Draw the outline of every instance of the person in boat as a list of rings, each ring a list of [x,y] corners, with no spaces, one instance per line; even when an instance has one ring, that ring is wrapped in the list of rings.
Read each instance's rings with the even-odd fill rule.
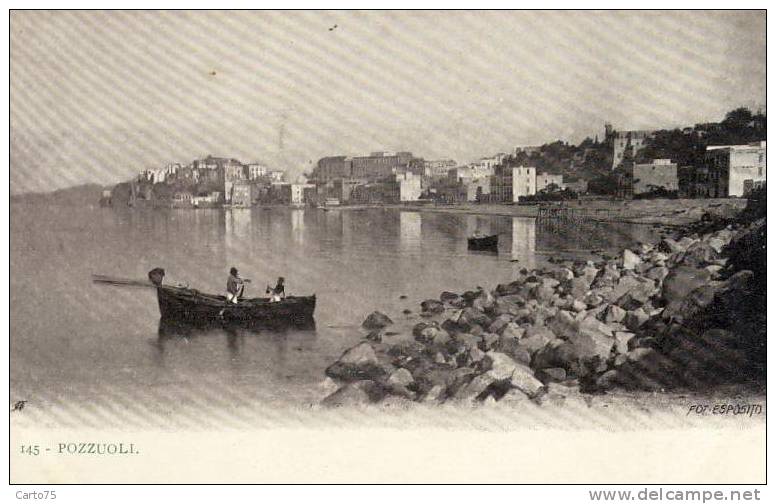
[[[270,302],[278,302],[285,298],[284,283],[284,277],[279,277],[276,284],[275,288],[271,288],[267,286],[266,294],[270,294]]]
[[[245,281],[239,276],[238,271],[235,267],[232,267],[227,281],[227,291],[226,298],[228,302],[237,303],[242,298],[245,285]]]

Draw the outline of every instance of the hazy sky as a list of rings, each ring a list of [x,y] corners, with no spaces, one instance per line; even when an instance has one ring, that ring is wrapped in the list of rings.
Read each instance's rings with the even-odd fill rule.
[[[575,142],[601,132],[606,120],[621,129],[670,127],[717,119],[736,106],[765,107],[765,13],[744,12],[256,12],[13,12],[11,19],[11,193],[46,190],[89,182],[108,184],[127,179],[143,169],[212,154],[248,161],[261,160],[297,174],[325,155],[356,155],[378,150],[409,150],[426,158],[451,157],[462,163],[514,147],[561,139]]]

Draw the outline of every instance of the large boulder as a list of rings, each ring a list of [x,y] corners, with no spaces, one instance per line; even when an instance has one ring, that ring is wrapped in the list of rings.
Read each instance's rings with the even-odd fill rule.
[[[339,359],[325,370],[325,374],[330,377],[346,381],[371,380],[379,379],[386,374],[386,370],[382,367],[372,346],[368,342],[363,342],[346,350]]]
[[[615,349],[618,354],[625,354],[630,350],[629,343],[634,339],[635,335],[634,333],[625,331],[618,331],[614,333],[615,343]]]
[[[492,351],[485,354],[490,363],[489,368],[485,374],[494,381],[509,381],[514,386],[530,396],[538,394],[543,388],[543,383],[534,377],[533,372],[529,367],[517,362],[507,355],[499,352]]]
[[[579,276],[581,277],[576,277],[567,282],[564,286],[566,292],[574,299],[583,299],[590,290],[591,284],[591,280],[585,276]]]
[[[689,246],[679,260],[679,264],[692,267],[703,267],[718,258],[719,254],[708,242],[698,241]]]
[[[653,280],[661,284],[670,271],[667,267],[663,266],[655,266],[646,271],[644,275],[645,277]]]
[[[635,253],[625,248],[622,255],[622,268],[628,270],[634,270],[642,262],[640,257]]]
[[[428,299],[420,303],[422,312],[431,313],[440,313],[444,312],[445,308],[443,302],[433,299]]]
[[[610,264],[606,264],[598,273],[591,285],[591,289],[600,289],[610,287],[615,287],[620,278],[620,274],[614,265]]]
[[[631,274],[620,277],[613,289],[603,294],[608,300],[616,302],[621,306],[626,303],[618,301],[626,296],[627,302],[633,302],[643,304],[647,302],[651,297],[657,293],[657,287],[655,281]]]
[[[555,339],[555,335],[552,331],[545,327],[540,327],[532,326],[526,332],[526,336],[519,341],[521,347],[525,348],[531,355],[542,348],[552,340]]]
[[[662,297],[666,304],[666,311],[675,312],[681,305],[687,295],[694,290],[706,284],[710,281],[711,277],[710,273],[703,269],[684,266],[678,266],[673,268],[663,281]]]
[[[674,254],[686,250],[678,242],[670,238],[665,238],[657,245],[657,250],[666,254]]]
[[[664,318],[672,318],[678,321],[689,320],[708,307],[713,303],[716,293],[721,289],[721,285],[706,284],[700,286],[687,294],[683,300],[679,303],[672,303],[667,306],[664,312]]]
[[[648,321],[650,317],[647,313],[642,307],[636,308],[638,309],[628,311],[625,316],[623,322],[626,327],[632,331],[634,331],[638,329]]]
[[[489,316],[477,309],[472,307],[468,307],[463,309],[461,314],[458,319],[459,326],[462,323],[469,325],[477,325],[481,327],[488,327],[492,322]]]
[[[381,329],[390,325],[394,322],[386,315],[378,311],[375,311],[366,318],[361,326],[368,330]]]
[[[430,325],[421,329],[415,334],[413,335],[415,340],[423,344],[430,345],[443,345],[450,341],[450,336],[448,332],[434,325]]]
[[[353,407],[362,406],[379,401],[385,396],[386,392],[384,388],[376,382],[369,380],[363,380],[346,384],[335,392],[323,399],[322,404],[328,407]]]
[[[605,309],[603,313],[603,320],[608,323],[620,322],[624,319],[626,315],[626,311],[615,304],[611,304]]]

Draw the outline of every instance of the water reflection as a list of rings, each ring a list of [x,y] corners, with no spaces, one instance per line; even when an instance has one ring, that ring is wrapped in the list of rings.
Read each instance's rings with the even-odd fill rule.
[[[487,235],[496,234],[492,232],[493,217],[474,215],[467,215],[465,222],[466,236],[470,237],[476,234]]]
[[[305,221],[304,223],[305,209],[293,209],[290,211],[291,215],[291,222],[292,236],[294,241],[300,245],[304,243],[304,239]]]
[[[536,247],[536,223],[534,219],[517,217],[512,219],[511,240],[511,259],[519,261],[522,266],[530,269],[536,267],[535,255]]]
[[[400,239],[401,249],[407,251],[416,251],[420,249],[421,245],[421,235],[422,225],[421,214],[418,212],[400,212]]]
[[[311,347],[316,337],[316,329],[313,321],[308,324],[292,326],[286,325],[275,325],[271,327],[251,327],[223,324],[196,326],[160,318],[158,327],[157,338],[153,345],[156,350],[156,362],[159,367],[166,367],[166,355],[171,348],[190,348],[192,352],[208,347],[211,351],[219,348],[225,348],[230,362],[237,363],[245,352],[248,338],[257,339],[265,348],[263,354],[272,353],[273,362],[282,366],[286,363],[290,340],[299,345]]]

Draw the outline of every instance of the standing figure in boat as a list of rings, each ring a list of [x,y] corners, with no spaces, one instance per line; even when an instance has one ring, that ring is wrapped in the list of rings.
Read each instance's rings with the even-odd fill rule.
[[[228,302],[237,303],[242,298],[246,281],[239,277],[238,271],[234,266],[230,270],[230,274],[227,281],[227,289],[226,298]]]
[[[267,286],[266,293],[270,294],[270,302],[278,302],[285,298],[284,283],[284,277],[279,277],[276,285],[274,289]]]

